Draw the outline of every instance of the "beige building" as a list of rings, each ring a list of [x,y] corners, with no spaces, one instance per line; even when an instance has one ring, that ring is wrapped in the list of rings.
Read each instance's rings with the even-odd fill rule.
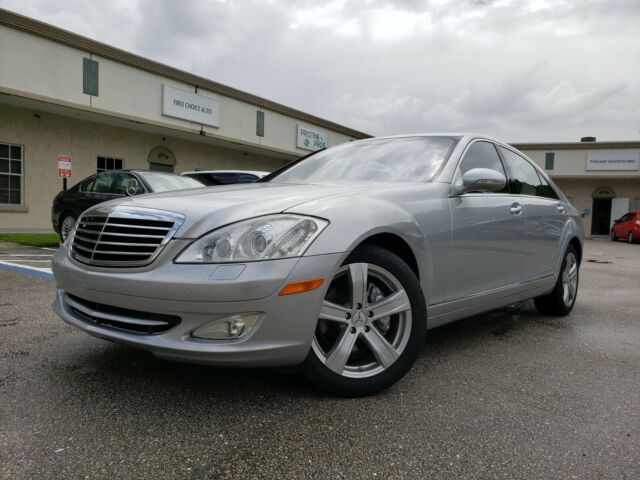
[[[640,141],[610,142],[584,141],[586,142],[517,144],[513,145],[535,161],[555,181],[572,203],[583,215],[585,232],[587,236],[609,235],[613,221],[632,210],[640,211]]]
[[[119,168],[182,171],[201,169],[223,169],[272,170],[313,150],[369,136],[363,133],[183,71],[172,68],[5,10],[0,9],[0,231],[51,231],[50,210],[53,197],[62,189],[62,179],[58,177],[58,156],[70,156],[72,169],[69,187],[99,170]]]

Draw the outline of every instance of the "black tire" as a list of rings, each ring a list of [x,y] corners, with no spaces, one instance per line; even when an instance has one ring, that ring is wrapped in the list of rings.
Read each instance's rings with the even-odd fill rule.
[[[536,309],[542,314],[552,316],[565,316],[569,314],[574,307],[578,291],[579,281],[579,258],[574,247],[570,245],[567,249],[564,256],[557,282],[553,291],[546,295],[535,298],[534,301]],[[565,286],[565,270],[572,255],[576,265],[575,276],[575,292],[569,302],[566,301],[565,290],[569,286]]]
[[[70,233],[70,230],[66,231],[65,223],[72,220],[74,225],[78,218],[74,215],[69,213],[65,213],[64,215],[60,217],[60,221],[59,226],[60,231],[59,235],[60,237],[61,243],[64,243],[66,239],[66,234]]]
[[[410,327],[406,328],[404,349],[395,360],[381,372],[365,378],[350,378],[331,370],[320,358],[312,346],[306,359],[301,366],[302,371],[310,382],[322,389],[338,396],[353,397],[370,395],[386,389],[401,379],[412,367],[425,341],[427,313],[425,300],[418,280],[409,266],[396,255],[382,248],[374,246],[364,246],[351,253],[342,266],[366,262],[370,269],[378,267],[392,274],[399,283],[406,294],[410,307],[406,311],[410,312]],[[367,333],[357,333],[357,338],[365,343]],[[320,320],[315,335],[319,335]],[[371,326],[364,331],[368,332],[376,326]],[[366,284],[368,289],[370,278],[368,275]],[[347,362],[351,357],[351,353],[346,356]],[[374,307],[375,303],[362,308]],[[342,326],[344,333],[348,327]],[[349,288],[354,298],[352,287]],[[371,270],[366,271],[370,275]]]
[[[616,241],[617,239],[616,234],[615,236],[615,231],[612,229],[610,233],[610,237],[611,241]]]
[[[634,233],[630,231],[628,234],[627,239],[628,243],[631,244],[635,243],[635,239],[633,234]]]

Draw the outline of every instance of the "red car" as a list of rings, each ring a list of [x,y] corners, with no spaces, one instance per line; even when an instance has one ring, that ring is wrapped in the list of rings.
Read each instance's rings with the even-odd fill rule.
[[[615,221],[610,233],[611,239],[614,241],[618,239],[625,238],[629,243],[633,243],[640,238],[640,211],[630,212],[624,215],[619,219]]]

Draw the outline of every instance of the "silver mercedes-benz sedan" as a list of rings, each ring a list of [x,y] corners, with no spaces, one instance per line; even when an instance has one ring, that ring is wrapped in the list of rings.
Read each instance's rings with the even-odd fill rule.
[[[576,300],[583,239],[581,217],[549,177],[524,155],[505,144],[483,136],[468,134],[398,136],[351,142],[314,153],[275,172],[256,183],[131,197],[98,205],[82,214],[67,242],[56,253],[53,268],[58,287],[54,308],[62,319],[94,336],[150,351],[159,358],[223,366],[299,366],[316,385],[340,395],[366,395],[382,390],[399,380],[410,369],[424,343],[427,330],[478,313],[532,298],[539,311],[546,315],[568,315]]]

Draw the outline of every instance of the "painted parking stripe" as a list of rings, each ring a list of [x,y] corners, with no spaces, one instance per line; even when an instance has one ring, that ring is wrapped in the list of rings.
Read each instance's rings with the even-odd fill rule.
[[[49,257],[49,258],[53,257],[53,254],[10,254],[12,253],[5,254],[1,254],[0,252],[0,257]]]
[[[8,262],[0,261],[0,269],[5,270],[13,271],[26,274],[35,276],[49,280],[53,280],[54,278],[51,269],[48,269],[36,267],[31,267],[16,265]]]

